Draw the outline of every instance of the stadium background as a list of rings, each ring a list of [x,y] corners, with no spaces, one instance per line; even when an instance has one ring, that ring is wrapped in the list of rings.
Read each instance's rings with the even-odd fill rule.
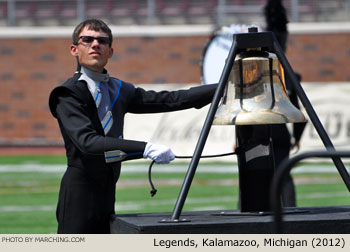
[[[171,84],[189,85],[199,85],[201,81],[201,62],[204,48],[216,28],[222,25],[239,24],[255,24],[262,28],[265,26],[262,9],[266,1],[168,1],[162,0],[130,1],[7,1],[1,0],[0,5],[1,12],[0,23],[0,147],[23,146],[61,146],[62,142],[57,124],[50,114],[47,102],[50,91],[73,74],[75,67],[75,60],[69,53],[68,49],[73,28],[81,19],[94,17],[101,18],[111,25],[115,38],[114,42],[115,54],[107,67],[111,75],[136,84],[159,84],[157,88],[172,89]],[[289,17],[289,37],[287,57],[295,71],[301,74],[303,83],[348,83],[350,79],[350,67],[348,63],[350,59],[350,12],[349,1],[303,1],[285,0]]]

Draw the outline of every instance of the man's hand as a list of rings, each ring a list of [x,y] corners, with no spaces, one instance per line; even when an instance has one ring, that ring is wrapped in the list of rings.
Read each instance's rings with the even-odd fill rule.
[[[153,160],[158,164],[165,164],[169,163],[176,158],[175,157],[175,156],[169,147],[161,145],[151,144],[153,143],[148,142],[146,145],[143,155],[144,158],[149,158]]]

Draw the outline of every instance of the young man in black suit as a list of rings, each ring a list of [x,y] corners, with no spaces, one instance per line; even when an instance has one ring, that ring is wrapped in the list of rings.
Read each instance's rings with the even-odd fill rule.
[[[129,113],[147,113],[166,112],[190,108],[200,108],[210,103],[217,85],[205,85],[184,90],[170,92],[166,91],[158,92],[145,90],[116,78],[110,77],[105,67],[113,53],[112,43],[113,37],[110,29],[102,20],[91,19],[80,23],[73,32],[73,42],[70,48],[70,53],[76,57],[81,68],[75,75],[60,86],[55,88],[50,95],[49,104],[51,112],[58,121],[64,141],[68,163],[68,167],[62,179],[61,184],[57,209],[58,233],[110,233],[110,216],[114,214],[115,196],[115,186],[120,174],[121,162],[132,159],[149,158],[159,163],[168,163],[176,157],[168,147],[141,141],[127,140],[123,138],[123,130],[124,114]]]

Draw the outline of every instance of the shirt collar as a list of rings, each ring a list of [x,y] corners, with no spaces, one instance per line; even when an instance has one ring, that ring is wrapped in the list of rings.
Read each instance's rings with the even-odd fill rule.
[[[81,69],[81,73],[91,79],[97,82],[105,82],[105,83],[109,81],[109,75],[105,69],[103,73],[96,72],[88,69],[82,66]]]

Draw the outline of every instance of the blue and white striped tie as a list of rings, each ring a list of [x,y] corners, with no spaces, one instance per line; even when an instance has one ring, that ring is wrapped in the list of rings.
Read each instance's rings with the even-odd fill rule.
[[[112,113],[110,109],[111,107],[110,101],[111,102],[109,93],[108,88],[108,83],[104,82],[100,82],[97,90],[96,95],[94,98],[96,103],[99,118],[103,127],[105,135],[107,135],[113,124],[113,122]]]

